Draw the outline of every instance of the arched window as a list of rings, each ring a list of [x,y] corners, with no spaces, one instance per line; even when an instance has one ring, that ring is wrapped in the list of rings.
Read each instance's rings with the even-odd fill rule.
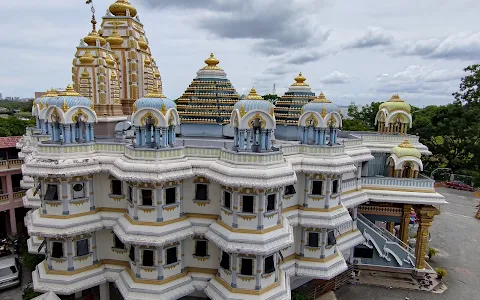
[[[411,178],[413,173],[413,166],[411,162],[405,162],[403,165],[402,174],[401,178]]]
[[[77,142],[82,143],[86,141],[86,117],[82,114],[80,114],[75,117],[76,124],[75,122],[75,131],[76,129],[75,139]]]
[[[155,124],[155,120],[152,116],[148,116],[145,120],[145,134],[146,144],[148,145],[152,145],[150,144],[155,143],[155,140],[152,141],[152,138],[154,138]]]

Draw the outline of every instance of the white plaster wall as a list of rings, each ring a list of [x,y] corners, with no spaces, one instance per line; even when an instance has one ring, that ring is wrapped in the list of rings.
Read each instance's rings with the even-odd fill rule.
[[[230,271],[224,270],[224,269],[220,267],[219,270],[219,277],[225,281],[226,283],[230,285],[232,281],[232,273]],[[230,260],[232,261],[231,257]],[[232,265],[231,266],[232,268]]]
[[[226,212],[223,210],[221,210],[221,220],[226,224],[232,227],[233,227],[233,212]]]
[[[180,216],[180,205],[178,202],[176,205],[172,205],[167,208],[163,208],[163,222],[179,218]]]
[[[308,207],[311,208],[321,208],[321,209],[325,208],[325,196],[320,196],[314,195],[316,196],[308,196]]]
[[[274,283],[275,283],[275,273],[279,272],[278,267],[279,269],[277,262],[275,265],[276,271],[272,273],[267,275],[263,275],[261,278],[261,283],[262,289]]]
[[[268,217],[263,216],[263,219],[264,229],[267,229],[272,227],[277,226],[278,216],[278,214],[274,214]]]
[[[297,182],[295,185],[296,193],[297,205],[303,205],[303,200],[304,202],[306,183],[305,184],[306,177],[305,179],[305,174],[301,172],[298,172],[296,173],[298,181]]]
[[[301,250],[301,240],[303,239],[302,234],[302,228],[301,226],[297,226],[295,227],[294,228],[294,239],[295,253],[299,254],[301,253],[300,248]]]
[[[332,246],[330,247],[325,247],[325,249],[324,254],[326,258],[327,258],[335,254],[336,250],[336,246]]]
[[[183,208],[185,213],[210,214],[220,215],[222,191],[221,187],[218,183],[214,182],[208,183],[208,199],[211,202],[204,206],[201,206],[193,202],[195,195],[195,185],[193,182],[195,178],[189,178],[184,181],[183,186]],[[232,203],[233,205],[233,198]]]
[[[129,249],[125,249],[127,250],[122,252],[112,250],[114,243],[114,235],[111,230],[102,230],[96,232],[97,256],[98,260],[104,259],[108,259],[125,261],[129,261],[128,252]]]
[[[68,262],[66,258],[63,260],[59,260],[51,259],[51,263],[52,267],[53,270],[66,271],[68,270]]]
[[[179,263],[169,269],[166,267],[164,267],[164,272],[163,270],[164,278],[165,279],[169,277],[174,276],[181,273],[181,264],[179,261]],[[179,254],[179,259],[182,259],[182,257],[180,257],[180,252]]]
[[[58,204],[60,205],[56,205],[54,206],[47,203],[44,204],[44,207],[46,207],[46,214],[49,215],[63,215],[63,206],[61,201],[58,201]]]
[[[77,199],[81,201],[81,202],[73,203],[70,203],[68,204],[69,214],[72,215],[88,212],[90,211],[90,201],[88,198],[84,199],[85,200]]]
[[[94,265],[93,264],[93,254],[90,254],[90,255],[80,259],[81,258],[74,257],[73,262],[74,269],[79,269]],[[74,253],[75,255],[76,251],[74,248]],[[75,248],[75,245],[74,246]]]
[[[157,212],[155,207],[145,206],[141,206],[143,207],[138,207],[138,221],[147,222],[156,222],[157,218]]]
[[[99,173],[94,175],[93,182],[94,180],[94,187],[95,205],[98,209],[99,207],[114,208],[123,208],[123,209],[127,208],[127,203],[125,198],[120,201],[116,201],[110,198],[111,190],[111,184],[108,173]],[[122,182],[122,189],[125,196],[127,195],[127,186],[128,186],[126,182]]]
[[[342,176],[343,180],[349,180],[355,178],[356,176],[354,172],[347,172],[349,173],[344,173]]]
[[[311,258],[320,258],[321,253],[320,246],[319,248],[315,248],[305,247],[304,253],[304,257]]]
[[[258,223],[258,219],[256,215],[252,220],[245,219],[245,221],[239,214],[237,221],[238,219],[238,228],[244,229],[248,229],[257,230]],[[248,217],[249,218],[250,218],[249,214]]]
[[[140,277],[143,279],[150,279],[155,280],[158,278],[158,274],[157,267],[144,267],[140,266]]]
[[[189,238],[184,240],[185,254],[183,258],[185,261],[185,266],[188,267],[215,269],[219,268],[220,249],[214,244],[208,241],[208,251],[209,259],[204,261],[199,261],[193,256],[195,251],[195,242],[193,238]]]

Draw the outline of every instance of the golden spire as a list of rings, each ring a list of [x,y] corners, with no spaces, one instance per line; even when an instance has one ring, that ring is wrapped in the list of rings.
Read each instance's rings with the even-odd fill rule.
[[[145,94],[144,98],[167,98],[159,91],[158,87],[153,87],[151,91],[146,95]]]
[[[104,46],[106,43],[105,39],[98,34],[96,30],[96,26],[97,22],[95,18],[95,9],[94,9],[92,1],[88,2],[87,3],[87,4],[91,3],[92,4],[91,9],[92,13],[92,17],[91,21],[92,25],[92,31],[83,39],[85,43],[86,43],[90,46],[96,46],[96,41],[99,40],[101,46]]]
[[[52,89],[48,90],[47,91],[43,96],[44,97],[57,97],[58,95],[55,89],[51,88]]]
[[[404,140],[404,142],[402,142],[402,143],[398,145],[398,147],[405,148],[414,148],[414,147],[408,140]]]
[[[116,2],[110,5],[109,10],[113,15],[118,16],[126,16],[126,12],[128,8],[130,15],[130,17],[134,18],[137,14],[137,10],[130,4],[128,0],[117,0]]]
[[[66,90],[60,93],[59,96],[79,96],[81,95],[74,90],[72,85],[70,83],[68,86],[67,84]]]
[[[314,98],[314,100],[312,100],[312,102],[317,103],[332,103],[331,101],[327,99],[323,93],[324,92],[321,92],[318,97]]]
[[[124,41],[122,37],[118,34],[117,28],[117,24],[114,24],[114,26],[112,32],[108,38],[107,36],[106,42],[110,43],[111,46],[117,46],[122,45]]]
[[[291,85],[296,86],[309,86],[307,85],[309,84],[305,83],[306,79],[302,74],[301,71],[298,76],[293,79],[296,81],[294,84]]]
[[[247,100],[263,100],[263,98],[259,95],[257,93],[255,88],[253,86],[252,89],[250,91],[249,95],[246,97],[244,98]]]
[[[213,53],[211,53],[209,58],[206,59],[205,62],[208,65],[203,68],[203,69],[207,69],[216,70],[220,69],[217,65],[219,64],[219,60],[215,58]]]
[[[83,55],[79,58],[80,62],[85,64],[89,64],[93,63],[95,59],[92,55],[89,49],[87,49]]]
[[[398,94],[394,94],[387,102],[404,102],[399,96]]]
[[[85,67],[81,74],[81,76],[85,78],[90,76],[88,72],[86,67]]]

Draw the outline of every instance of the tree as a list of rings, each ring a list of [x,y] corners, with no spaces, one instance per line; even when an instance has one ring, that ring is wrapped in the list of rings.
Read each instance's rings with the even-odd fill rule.
[[[480,64],[475,64],[469,66],[464,69],[465,72],[469,72],[470,74],[462,78],[459,91],[452,94],[455,98],[457,103],[476,104],[480,104],[480,92],[479,88],[480,80]]]
[[[348,108],[348,116],[355,121],[345,123],[344,119],[344,130],[348,130],[345,125],[350,126],[354,126],[354,128],[360,128],[354,130],[369,131],[375,131],[376,129],[375,121],[376,115],[379,109],[381,102],[372,102],[371,104],[365,105],[359,110],[357,105],[353,101]]]
[[[27,121],[21,120],[15,117],[9,117],[7,118],[0,118],[0,136],[4,137],[7,136],[21,136],[26,133],[25,132],[26,127],[32,126],[35,124],[33,120],[29,120]]]
[[[279,95],[271,94],[267,94],[262,96],[264,100],[266,100],[273,104],[275,104],[279,97],[277,96]]]

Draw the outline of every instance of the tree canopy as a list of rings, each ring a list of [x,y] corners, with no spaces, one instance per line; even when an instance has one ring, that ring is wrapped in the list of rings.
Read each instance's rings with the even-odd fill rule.
[[[1,137],[12,136],[21,136],[25,134],[25,130],[27,126],[32,126],[36,123],[34,120],[29,120],[27,121],[21,120],[15,117],[10,117],[6,118],[0,118],[0,135]]]

